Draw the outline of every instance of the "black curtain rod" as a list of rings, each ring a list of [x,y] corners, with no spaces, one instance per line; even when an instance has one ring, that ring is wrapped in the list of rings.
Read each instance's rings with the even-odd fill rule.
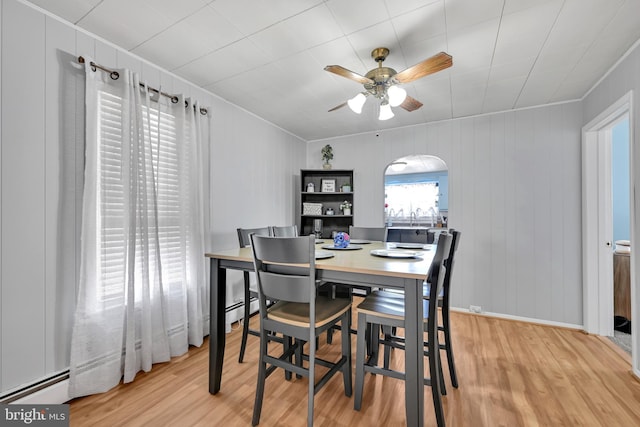
[[[98,69],[104,72],[109,73],[111,79],[116,80],[119,78],[119,72],[112,70],[95,63],[93,61],[89,63],[91,67],[94,72]],[[140,82],[140,86],[150,91],[166,97],[170,98],[172,103],[178,103],[178,97],[158,90],[154,88],[147,86]],[[209,111],[205,108],[201,107],[199,112],[203,115],[207,115]],[[78,63],[84,64],[85,60],[83,56],[78,56]],[[188,103],[185,99],[185,107],[188,107]]]

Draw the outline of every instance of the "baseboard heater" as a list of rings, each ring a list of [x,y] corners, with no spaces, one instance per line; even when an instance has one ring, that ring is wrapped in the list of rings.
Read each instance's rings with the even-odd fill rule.
[[[24,398],[32,394],[61,382],[69,379],[69,371],[68,369],[27,385],[0,395],[0,404],[8,404]],[[227,313],[236,309],[243,307],[244,303],[240,301],[224,309]],[[254,302],[258,298],[252,297],[250,301]],[[208,322],[208,315],[206,319]]]
[[[7,393],[0,395],[0,403],[7,404],[21,399],[39,391],[69,379],[69,370],[66,370],[46,378]]]
[[[239,308],[245,307],[244,306],[244,301],[238,301],[230,306],[226,306],[225,309],[225,313],[228,313]],[[250,303],[257,301],[257,297],[251,297],[250,299]]]

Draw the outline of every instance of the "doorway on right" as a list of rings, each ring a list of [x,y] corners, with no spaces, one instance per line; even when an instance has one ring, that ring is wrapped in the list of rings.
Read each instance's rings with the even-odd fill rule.
[[[614,333],[612,339],[614,343],[631,355],[631,328],[632,324],[631,307],[630,262],[630,243],[631,239],[630,228],[630,175],[629,164],[630,142],[628,114],[624,114],[620,121],[611,128],[611,156],[612,222],[614,246],[613,267],[614,284],[613,288],[614,310]]]
[[[613,188],[613,143],[614,129],[619,126],[627,129],[630,135],[633,128],[633,93],[629,91],[582,128],[582,236],[583,248],[582,252],[583,308],[583,324],[586,332],[616,339],[614,332],[615,310],[614,305],[614,260],[618,252],[625,250],[615,248],[625,246],[622,238],[616,245],[614,234],[613,192],[619,188]],[[630,302],[632,309],[637,308],[639,286],[636,277],[636,267],[640,259],[633,249],[634,238],[638,233],[634,222],[623,220],[629,223],[629,272],[623,275],[629,278],[630,294]],[[629,199],[627,218],[635,218],[634,159],[634,149],[630,142],[628,148],[622,150],[622,162],[628,165],[628,173],[624,172],[623,179],[627,181],[622,191]],[[640,367],[638,335],[632,330],[630,344],[632,367],[636,373]]]

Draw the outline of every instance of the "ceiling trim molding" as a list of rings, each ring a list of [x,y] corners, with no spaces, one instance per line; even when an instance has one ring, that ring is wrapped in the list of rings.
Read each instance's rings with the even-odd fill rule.
[[[304,138],[291,132],[240,106],[184,78],[125,49],[99,36],[44,9],[39,6],[24,0],[17,0],[18,2],[39,12],[67,26],[92,38],[93,39],[129,56],[156,69],[165,74],[186,84],[194,89],[235,107],[240,110],[303,142],[307,142]],[[94,52],[75,52],[75,56],[92,54],[90,56],[94,57]],[[211,114],[210,118],[215,119],[213,106],[208,106]],[[116,65],[103,64],[112,68],[121,68]]]
[[[633,51],[640,46],[640,38],[634,43],[633,43],[625,53],[607,70],[585,94],[579,99],[582,101],[588,97],[593,90],[597,87],[629,56],[630,56]]]
[[[377,136],[380,134],[398,130],[427,125],[463,120],[472,119],[482,117],[522,111],[560,105],[582,102],[582,99],[575,99],[571,100],[561,101],[551,103],[517,108],[466,116],[457,117],[433,121],[426,121],[421,123],[378,130],[351,134],[326,138],[305,141],[308,143],[322,142],[351,137],[374,134]]]

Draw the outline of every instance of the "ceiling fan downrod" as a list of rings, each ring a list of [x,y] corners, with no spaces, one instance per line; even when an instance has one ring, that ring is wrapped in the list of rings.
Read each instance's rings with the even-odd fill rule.
[[[370,94],[379,99],[387,99],[387,89],[391,84],[390,80],[397,72],[393,69],[389,67],[383,67],[382,64],[390,52],[388,48],[380,47],[371,51],[371,56],[378,64],[378,68],[375,68],[369,71],[365,76],[373,81],[373,83],[364,85],[365,88]]]

